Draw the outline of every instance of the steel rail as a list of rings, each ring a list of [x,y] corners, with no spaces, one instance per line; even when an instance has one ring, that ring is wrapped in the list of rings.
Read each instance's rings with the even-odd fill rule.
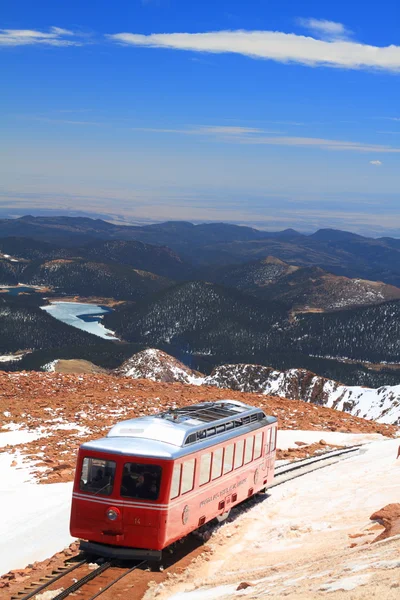
[[[34,589],[34,590],[23,596],[16,595],[11,597],[12,600],[16,599],[21,600],[29,600],[48,587],[69,573],[73,571],[84,564],[88,562],[86,558],[72,566],[64,569],[58,574],[39,586]]]
[[[105,562],[97,568],[80,579],[72,584],[67,588],[58,594],[59,595],[54,596],[52,600],[63,600],[86,584],[108,569],[112,566],[112,562]]]
[[[140,567],[146,564],[146,561],[143,561],[138,564],[132,567],[128,570],[120,575],[114,580],[111,582],[105,587],[90,598],[90,600],[94,600],[104,593],[116,583],[129,574]]]
[[[340,462],[359,450],[358,448],[354,448],[339,452],[333,455],[329,452],[329,456],[320,457],[312,461],[300,465],[298,464],[287,468],[279,472],[271,484],[266,487],[267,490],[287,482],[315,471]],[[287,474],[307,467],[314,464],[317,464],[315,468],[305,471],[287,479],[280,481],[281,477]],[[323,463],[336,457],[339,459],[319,466],[318,463]],[[345,456],[345,458],[340,458],[341,456]]]
[[[312,462],[317,462],[320,460],[326,459],[332,456],[333,457],[339,454],[349,453],[354,452],[358,450],[364,445],[361,444],[349,446],[341,449],[340,448],[328,451],[323,453],[297,460],[286,463],[275,467],[275,473],[280,474],[281,470],[285,472],[288,467],[293,467],[297,466],[301,467],[301,462],[305,467],[304,463],[308,464],[312,464]]]

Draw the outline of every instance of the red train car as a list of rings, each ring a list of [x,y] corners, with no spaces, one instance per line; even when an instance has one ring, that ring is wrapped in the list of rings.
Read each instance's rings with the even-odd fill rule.
[[[81,549],[97,555],[118,558],[145,558],[160,560],[164,548],[216,517],[221,520],[227,517],[231,508],[266,487],[273,480],[277,430],[277,420],[259,409],[234,400],[225,400],[203,403],[122,422],[114,426],[105,438],[83,444],[79,451],[73,493],[70,527],[71,535],[81,539]]]

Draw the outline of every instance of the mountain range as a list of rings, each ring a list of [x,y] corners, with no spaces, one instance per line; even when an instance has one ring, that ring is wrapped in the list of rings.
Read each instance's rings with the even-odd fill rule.
[[[71,217],[34,217],[29,215],[16,219],[0,219],[0,238],[14,236],[25,237],[64,246],[80,246],[95,240],[113,240],[138,241],[157,246],[167,246],[187,261],[199,268],[228,265],[252,261],[273,256],[296,266],[318,266],[334,274],[365,279],[382,281],[394,285],[400,285],[400,240],[385,237],[376,239],[334,229],[322,229],[308,236],[291,229],[280,232],[269,232],[241,226],[222,223],[209,223],[196,225],[186,222],[171,222],[142,226],[117,225],[98,219]]]
[[[7,293],[1,295],[3,314],[0,330],[0,352],[30,351],[18,364],[3,365],[4,369],[33,368],[57,358],[87,359],[105,368],[117,367],[136,350],[152,346],[165,351],[192,368],[208,374],[221,364],[256,363],[279,370],[302,368],[347,385],[392,385],[398,382],[400,288],[393,284],[400,276],[400,241],[388,238],[376,240],[337,230],[321,230],[311,235],[303,235],[291,229],[275,233],[221,223],[195,225],[182,221],[143,226],[124,226],[88,218],[26,216],[18,219],[0,220],[0,285],[43,286],[32,294],[27,289],[13,301]],[[70,334],[64,336],[55,319],[48,317],[45,324],[39,306],[66,295],[114,305],[114,310],[103,318],[105,326],[116,332],[120,341],[101,340],[87,333],[89,344],[65,323]],[[23,326],[28,322],[26,334],[22,335]]]

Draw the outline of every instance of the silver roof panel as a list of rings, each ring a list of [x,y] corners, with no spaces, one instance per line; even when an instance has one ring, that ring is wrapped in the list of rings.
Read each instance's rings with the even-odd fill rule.
[[[174,409],[151,416],[141,417],[123,421],[113,426],[105,438],[83,444],[83,449],[138,456],[165,459],[174,459],[239,436],[277,421],[275,417],[267,416],[261,409],[233,400],[224,400],[220,401],[207,402],[178,409]]]

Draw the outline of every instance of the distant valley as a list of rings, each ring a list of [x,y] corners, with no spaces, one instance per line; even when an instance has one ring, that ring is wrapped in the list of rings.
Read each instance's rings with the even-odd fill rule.
[[[115,225],[100,220],[60,217],[25,217],[0,221],[0,286],[37,286],[35,290],[21,288],[20,293],[11,297],[5,287],[0,295],[0,353],[6,355],[18,352],[26,353],[22,360],[1,362],[2,369],[37,369],[54,359],[87,359],[102,368],[116,368],[135,352],[147,347],[161,348],[196,370],[208,373],[221,364],[255,363],[280,370],[302,368],[349,385],[393,385],[398,382],[397,366],[400,354],[399,310],[400,302],[400,240],[385,238],[376,240],[337,230],[321,230],[309,236],[290,230],[274,233],[221,223],[197,225],[181,222],[135,227]],[[39,308],[48,302],[65,299],[110,304],[114,309],[101,321],[119,340],[103,339],[56,320]]]

